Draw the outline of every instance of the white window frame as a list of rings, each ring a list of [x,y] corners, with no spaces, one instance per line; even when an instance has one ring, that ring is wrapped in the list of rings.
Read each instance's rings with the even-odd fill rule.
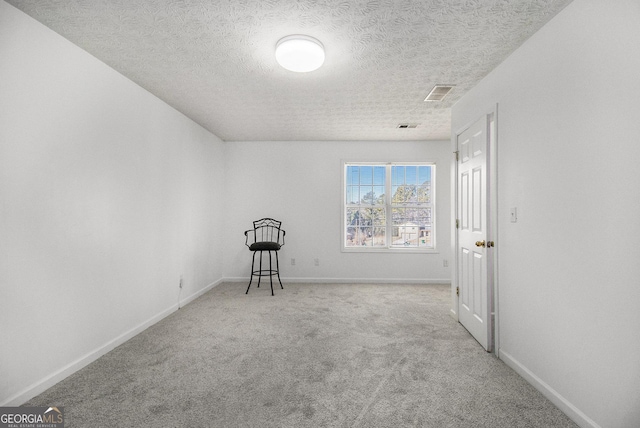
[[[341,206],[342,212],[341,230],[340,235],[342,252],[379,252],[402,253],[437,253],[436,244],[436,224],[437,220],[436,215],[436,163],[427,161],[387,162],[358,162],[342,161],[342,178],[341,182],[342,188],[341,194],[342,198]],[[431,209],[431,228],[430,233],[431,245],[423,247],[413,247],[393,246],[391,240],[393,229],[392,209],[394,206],[392,203],[392,182],[391,171],[393,166],[424,166],[431,166],[431,201],[427,204]],[[386,246],[347,246],[347,207],[356,205],[347,204],[347,166],[385,166],[385,206],[386,230],[385,232]],[[371,205],[375,207],[383,205]]]

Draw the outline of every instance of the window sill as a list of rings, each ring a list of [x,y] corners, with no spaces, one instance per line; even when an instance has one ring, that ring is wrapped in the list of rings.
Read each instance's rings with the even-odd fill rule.
[[[407,254],[414,254],[418,253],[423,254],[439,254],[439,250],[432,248],[393,248],[383,247],[379,248],[373,247],[342,247],[341,252],[346,253],[384,253]]]

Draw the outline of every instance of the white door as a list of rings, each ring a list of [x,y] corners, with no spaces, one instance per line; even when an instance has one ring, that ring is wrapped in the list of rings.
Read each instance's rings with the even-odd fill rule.
[[[459,321],[487,351],[492,351],[492,321],[491,316],[492,294],[488,286],[488,262],[487,251],[490,251],[488,240],[487,196],[488,192],[487,173],[487,153],[489,145],[488,118],[484,116],[457,136],[458,161],[457,170],[457,217],[459,224],[457,232],[457,265],[459,294],[458,303]]]

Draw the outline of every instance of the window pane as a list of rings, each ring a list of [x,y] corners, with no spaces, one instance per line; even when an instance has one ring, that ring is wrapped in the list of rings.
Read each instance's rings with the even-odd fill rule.
[[[371,220],[371,225],[376,226],[385,226],[386,224],[385,208],[371,208],[366,210],[366,216]]]
[[[360,184],[363,185],[372,185],[373,183],[373,167],[371,166],[360,166]]]
[[[393,190],[392,203],[395,204],[401,204],[405,202],[405,198],[404,185],[400,185],[402,186],[394,186]]]
[[[347,207],[346,210],[346,219],[345,219],[347,228],[348,227],[357,224],[358,208],[351,207]]]
[[[372,186],[362,186],[360,190],[361,190],[361,203],[366,205],[370,205],[375,204],[376,199],[375,196]]]
[[[392,185],[399,185],[404,184],[405,180],[404,178],[405,172],[405,168],[402,166],[392,166]]]
[[[358,204],[360,200],[360,187],[358,186],[349,186],[347,187],[347,191],[346,202],[349,204]]]
[[[418,184],[424,184],[431,181],[431,167],[429,166],[419,166],[419,171]]]
[[[431,189],[430,185],[424,185],[418,187],[417,196],[417,201],[420,203],[427,203],[431,202]]]
[[[416,185],[402,185],[400,186],[394,186],[393,191],[392,204],[403,204],[411,202],[415,202],[417,197],[416,192]]]
[[[376,204],[384,205],[385,203],[385,187],[383,186],[375,186],[374,189],[375,196],[376,200]]]
[[[387,246],[386,239],[386,228],[384,227],[374,227],[373,230],[373,240],[372,245],[378,247],[385,247]]]
[[[392,209],[392,218],[393,226],[395,227],[405,223],[415,223],[421,226],[430,227],[432,222],[432,207],[416,208],[397,207]]]
[[[360,228],[354,227],[347,227],[346,234],[345,246],[349,247],[352,246],[359,246],[361,241],[360,236]]]
[[[352,204],[354,203],[353,192],[353,186],[348,186],[346,187],[345,202],[348,204]]]
[[[392,203],[394,204],[403,202],[399,199],[401,195],[399,194],[398,189],[399,186],[394,185],[393,187],[392,185],[392,194],[391,192],[392,198]]]
[[[407,165],[403,166],[392,166],[392,172],[393,181],[392,192],[392,204],[402,205],[419,203],[423,204],[431,202],[431,166],[418,166]]]
[[[375,247],[386,246],[385,233],[385,227],[363,227],[358,229],[355,242],[351,245],[356,246]]]
[[[349,227],[362,227],[371,225],[371,216],[369,210],[358,207],[347,207],[346,226]]]
[[[385,208],[358,208],[348,207],[346,213],[346,227],[345,246],[386,246],[386,223]]]
[[[405,189],[407,196],[407,202],[412,203],[416,203],[417,201],[417,186],[414,184],[410,184],[406,185]]]
[[[386,177],[385,170],[386,168],[383,166],[375,166],[374,169],[374,179],[373,184],[377,186],[384,186],[386,185],[385,181],[386,181],[385,175]]]
[[[347,230],[345,245],[352,247],[356,246],[373,247],[386,247],[385,228],[383,227],[348,227]]]
[[[392,242],[392,246],[406,246],[410,247],[425,246],[431,246],[431,235],[432,231],[431,214],[431,207],[427,208],[392,208],[392,223],[393,227]]]
[[[347,239],[346,246],[351,247],[386,247],[385,231],[385,227],[359,227],[357,228],[349,228],[347,231]]]
[[[355,185],[359,184],[359,167],[355,166],[348,166],[347,169],[347,181],[346,179],[347,184]]]
[[[410,184],[416,184],[417,182],[417,166],[406,166],[405,169],[405,183]]]

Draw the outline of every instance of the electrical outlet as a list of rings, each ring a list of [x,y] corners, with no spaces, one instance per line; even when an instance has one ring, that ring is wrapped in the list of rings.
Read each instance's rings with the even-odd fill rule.
[[[319,259],[317,258],[314,259],[314,264],[315,266],[319,266]]]
[[[448,261],[449,260],[444,259],[443,262],[443,267],[447,267],[449,266]]]
[[[296,262],[295,258],[291,258],[291,264],[292,266],[296,264]]]

